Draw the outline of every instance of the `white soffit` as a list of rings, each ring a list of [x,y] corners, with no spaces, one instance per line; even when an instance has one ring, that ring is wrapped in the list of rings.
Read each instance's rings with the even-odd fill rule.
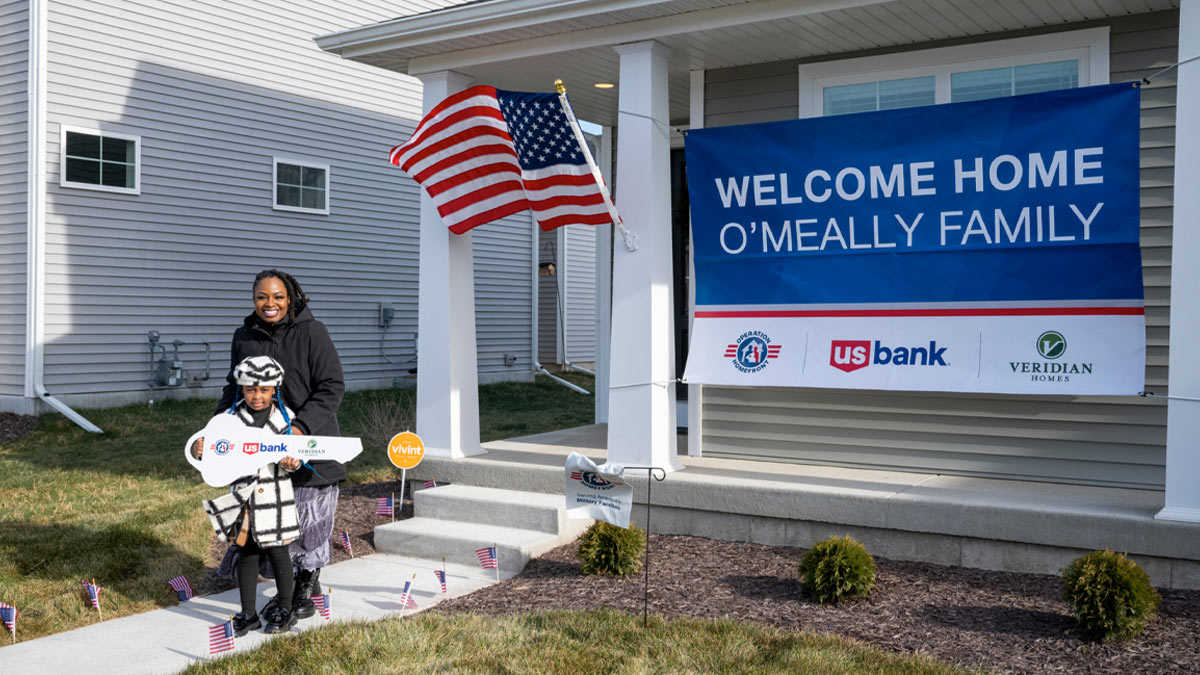
[[[614,125],[618,90],[597,90],[594,82],[616,82],[619,61],[611,45],[653,39],[671,48],[669,90],[672,120],[688,120],[689,71],[834,55],[1017,30],[1049,27],[1177,8],[1180,0],[673,0],[665,2],[642,0],[494,0],[476,2],[317,37],[319,47],[356,61],[411,74],[449,69],[473,76],[477,82],[515,90],[552,91],[554,79],[564,79],[579,117],[601,124]]]

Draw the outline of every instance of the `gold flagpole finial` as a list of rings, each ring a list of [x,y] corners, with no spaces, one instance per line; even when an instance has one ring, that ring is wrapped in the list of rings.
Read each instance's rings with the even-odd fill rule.
[[[565,87],[563,81],[560,79],[556,79],[554,84],[559,95],[565,94]]]

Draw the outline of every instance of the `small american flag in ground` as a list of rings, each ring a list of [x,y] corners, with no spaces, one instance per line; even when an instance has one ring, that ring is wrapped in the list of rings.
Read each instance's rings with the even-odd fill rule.
[[[405,582],[400,599],[401,605],[405,608],[419,608],[411,594],[412,581],[410,580]]]
[[[15,633],[18,610],[14,607],[0,601],[0,619],[9,631]]]
[[[579,143],[574,115],[567,116],[565,95],[503,91],[490,86],[475,86],[447,97],[426,115],[407,142],[392,149],[389,159],[424,187],[449,229],[457,234],[529,208],[545,231],[569,224],[601,225],[612,222],[607,191],[599,182],[589,161],[590,151]]]
[[[330,620],[331,600],[328,594],[310,596],[314,605],[323,618]]]
[[[423,488],[433,488],[437,487],[436,481],[432,480],[427,480],[423,482]]]
[[[99,600],[102,588],[95,584],[84,580],[80,580],[89,598],[91,605],[95,608],[99,610]]]
[[[352,551],[351,544],[347,531],[341,530],[339,535],[341,543],[343,547],[346,551]]]
[[[447,593],[446,578],[445,572],[441,570],[436,570],[433,572],[438,579],[440,583],[441,587],[441,591],[444,595]]]
[[[166,582],[177,592],[178,599],[181,601],[186,601],[194,597],[193,591],[187,579],[183,576],[178,576]]]
[[[209,651],[210,655],[234,649],[234,630],[231,620],[208,628],[209,644]]]
[[[475,551],[478,561],[483,569],[498,569],[498,564],[496,546],[480,548]]]
[[[394,516],[394,504],[393,497],[387,496],[389,497],[380,497],[377,502],[376,515],[385,516]]]

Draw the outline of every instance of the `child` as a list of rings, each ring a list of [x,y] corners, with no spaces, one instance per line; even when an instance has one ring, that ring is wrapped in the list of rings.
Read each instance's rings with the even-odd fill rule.
[[[256,474],[242,477],[230,485],[230,494],[203,503],[217,534],[223,540],[233,540],[231,547],[238,554],[237,573],[242,611],[233,617],[234,634],[239,637],[262,626],[254,604],[261,555],[265,554],[274,569],[277,589],[276,601],[264,608],[263,617],[267,622],[264,633],[285,632],[295,625],[297,618],[291,609],[294,586],[294,576],[287,545],[300,534],[290,474],[302,465],[298,459],[285,457],[278,462],[261,467]],[[247,426],[265,428],[276,434],[290,434],[293,414],[282,402],[276,391],[283,381],[283,369],[272,357],[254,356],[245,359],[234,368],[233,375],[242,392],[227,413],[235,416]],[[202,448],[192,448],[197,455]]]

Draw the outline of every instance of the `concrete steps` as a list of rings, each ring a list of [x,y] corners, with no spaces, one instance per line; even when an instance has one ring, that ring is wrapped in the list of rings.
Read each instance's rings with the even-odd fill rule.
[[[444,557],[449,563],[478,564],[474,550],[496,544],[501,574],[514,574],[520,571],[531,558],[573,540],[593,522],[589,519],[567,519],[563,496],[463,485],[446,485],[413,493],[415,518],[382,525],[375,529],[375,546],[377,551],[436,561]]]

